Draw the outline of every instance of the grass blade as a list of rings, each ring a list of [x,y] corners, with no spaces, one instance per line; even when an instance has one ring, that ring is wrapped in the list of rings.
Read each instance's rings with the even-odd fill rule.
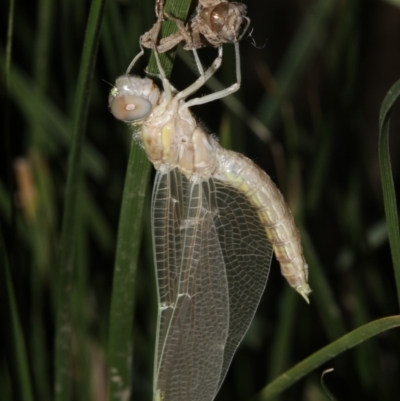
[[[310,267],[310,283],[313,290],[313,295],[315,298],[315,304],[319,312],[321,321],[323,322],[326,334],[332,341],[343,335],[346,331],[346,328],[343,322],[343,317],[340,308],[333,295],[332,290],[325,273],[322,267],[310,237],[303,226],[301,229],[303,243],[306,259]]]
[[[11,67],[11,72],[12,90],[8,95],[19,107],[27,121],[34,121],[36,117],[38,124],[40,121],[40,129],[51,134],[46,136],[45,144],[41,143],[41,151],[48,155],[58,154],[60,148],[69,147],[72,139],[70,135],[71,129],[70,121],[64,113],[47,97],[40,93],[36,89],[36,83],[26,75],[14,63]],[[94,147],[91,143],[85,143],[83,149],[84,153],[83,164],[84,169],[96,179],[103,178],[106,164],[104,159]],[[0,47],[0,74],[3,75],[3,66],[5,62],[5,57]]]
[[[391,87],[382,103],[379,120],[379,160],[385,211],[389,240],[391,251],[396,284],[399,307],[400,307],[400,239],[399,224],[396,197],[393,179],[390,159],[389,138],[390,116],[393,105],[400,96],[400,79]]]
[[[52,25],[54,21],[54,12],[53,14],[54,5],[51,0],[40,0],[38,7],[38,13],[37,17],[39,21],[35,46],[34,58],[34,80],[36,83],[35,87],[38,97],[44,97],[47,89],[50,75],[49,70],[50,47],[52,36]],[[41,124],[41,116],[34,112],[32,122],[32,135],[31,140],[34,146],[40,149],[42,143],[45,144],[47,139],[45,133],[42,129]]]
[[[128,400],[131,390],[132,335],[133,322],[134,289],[138,258],[138,252],[141,241],[143,219],[142,218],[145,195],[151,166],[144,152],[136,142],[132,141],[131,149],[125,182],[118,233],[118,238],[113,283],[110,317],[109,351],[109,400]]]
[[[65,199],[58,269],[58,289],[55,358],[55,401],[69,401],[71,397],[71,379],[70,375],[72,318],[71,313],[71,289],[73,285],[75,265],[74,256],[76,244],[77,202],[81,170],[81,157],[83,140],[85,131],[90,94],[91,79],[95,62],[100,34],[100,30],[105,0],[94,0],[91,5],[88,20],[76,93],[72,132],[73,136],[69,160]]]
[[[280,319],[276,329],[276,333],[271,347],[272,351],[269,362],[267,371],[268,373],[268,382],[278,376],[284,369],[287,362],[289,352],[293,338],[292,337],[294,330],[295,318],[296,314],[297,298],[296,293],[289,288],[285,288],[280,305]]]
[[[272,399],[306,375],[326,362],[332,359],[347,350],[355,347],[368,339],[388,330],[396,327],[400,327],[400,316],[392,316],[373,321],[360,327],[341,337],[341,338],[316,352],[281,375],[267,386],[251,400],[260,400],[264,401]]]
[[[4,116],[4,129],[3,140],[5,165],[6,177],[8,189],[13,193],[15,192],[15,182],[12,173],[11,146],[10,115],[10,96],[12,85],[11,79],[12,51],[14,27],[14,14],[15,4],[14,0],[10,0],[8,14],[7,40],[4,64],[4,72],[0,72],[4,77],[5,85]],[[10,205],[12,229],[11,230],[11,246],[12,250],[10,259],[12,265],[14,256],[14,250],[16,250],[15,238],[16,216],[16,210],[14,201],[12,197],[9,198]]]
[[[3,257],[3,262],[5,269],[5,278],[8,295],[8,299],[10,307],[10,311],[12,331],[12,335],[14,340],[15,354],[15,358],[19,381],[19,386],[21,393],[22,401],[32,401],[34,400],[31,380],[29,370],[27,351],[22,328],[17,307],[17,304],[8,263],[5,250],[3,244],[1,244]]]
[[[265,95],[260,104],[257,110],[256,115],[265,126],[273,129],[275,123],[279,116],[282,100],[288,97],[292,94],[301,75],[305,71],[318,47],[321,41],[321,34],[326,28],[326,22],[328,18],[337,6],[337,2],[333,0],[321,0],[315,2],[310,8],[290,47],[283,61],[276,78],[279,89],[279,93],[275,96]]]

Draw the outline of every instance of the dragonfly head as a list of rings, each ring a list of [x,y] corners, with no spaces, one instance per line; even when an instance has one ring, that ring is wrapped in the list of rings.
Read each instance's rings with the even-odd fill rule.
[[[134,122],[142,120],[149,115],[157,104],[160,97],[160,91],[151,79],[134,76],[126,74],[117,78],[115,85],[110,91],[109,100],[109,106],[111,111],[115,118],[127,122]]]

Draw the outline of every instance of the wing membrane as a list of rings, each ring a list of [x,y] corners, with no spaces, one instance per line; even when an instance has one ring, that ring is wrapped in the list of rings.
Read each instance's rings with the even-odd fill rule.
[[[164,174],[157,173],[153,196],[153,232],[158,281],[159,307],[158,335],[156,349],[154,394],[161,399],[167,401],[209,401],[214,397],[218,387],[221,368],[223,364],[224,350],[228,333],[229,315],[228,286],[222,252],[212,214],[202,184],[190,182],[176,170]]]
[[[191,182],[176,169],[166,173],[157,173],[154,189],[152,211],[154,244],[159,294],[159,314],[155,361],[155,397],[165,401],[212,401],[222,383],[235,351],[247,330],[256,310],[267,280],[272,253],[272,249],[256,210],[244,195],[221,182],[211,179],[200,182]]]
[[[214,221],[217,229],[219,241],[223,254],[228,282],[229,294],[229,316],[230,316],[228,337],[225,349],[223,363],[220,374],[219,388],[223,381],[237,347],[243,338],[253,318],[267,281],[273,250],[266,234],[265,228],[260,221],[257,210],[253,207],[245,195],[217,180],[213,180],[216,206],[218,213],[214,213]]]

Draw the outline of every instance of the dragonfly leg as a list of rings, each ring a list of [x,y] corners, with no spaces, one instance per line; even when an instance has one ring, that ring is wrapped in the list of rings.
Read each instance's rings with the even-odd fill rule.
[[[140,37],[139,40],[139,45],[141,50],[140,51],[134,58],[129,65],[126,72],[128,75],[136,63],[139,58],[143,56],[144,52],[143,45],[142,47],[141,41],[142,37]]]
[[[185,103],[185,107],[189,107],[204,104],[228,96],[236,91],[240,88],[241,84],[241,68],[240,59],[239,42],[234,43],[235,48],[236,78],[236,83],[235,83],[229,87],[222,90],[199,98],[195,98]],[[208,79],[217,70],[215,70],[206,78]],[[207,70],[205,74],[207,74]],[[190,89],[191,87],[187,88]]]
[[[201,62],[196,49],[192,49],[193,54],[196,64],[197,67],[200,75],[203,76],[204,76],[204,70]]]
[[[173,89],[172,86],[167,78],[164,70],[161,64],[159,57],[159,55],[156,49],[154,49],[154,54],[159,72],[159,78],[161,79],[163,86],[164,91],[167,99],[170,100],[172,97],[172,93]]]
[[[223,50],[222,46],[218,46],[218,54],[217,58],[213,61],[212,65],[197,79],[194,83],[184,90],[177,94],[178,99],[184,99],[197,91],[201,87],[205,84],[205,83],[211,76],[215,74],[215,73],[221,65],[222,61]],[[199,64],[201,66],[200,60],[198,66],[200,72]]]

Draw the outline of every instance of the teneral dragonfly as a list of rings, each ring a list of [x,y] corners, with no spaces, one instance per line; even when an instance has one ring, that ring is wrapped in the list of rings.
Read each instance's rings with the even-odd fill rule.
[[[221,65],[222,47],[219,56],[197,81],[181,92],[177,92],[166,78],[156,54],[163,90],[159,90],[152,80],[126,74],[118,78],[109,98],[110,108],[115,117],[136,128],[135,138],[143,147],[149,159],[157,170],[152,197],[152,225],[154,254],[157,274],[159,309],[154,378],[154,401],[212,401],[223,381],[235,351],[251,322],[266,284],[273,250],[281,266],[282,273],[290,284],[308,301],[307,266],[303,256],[299,233],[291,213],[279,191],[267,174],[243,155],[222,148],[214,137],[207,134],[199,125],[189,110],[191,106],[205,103],[229,94],[230,89],[187,101],[187,97],[197,91]]]

